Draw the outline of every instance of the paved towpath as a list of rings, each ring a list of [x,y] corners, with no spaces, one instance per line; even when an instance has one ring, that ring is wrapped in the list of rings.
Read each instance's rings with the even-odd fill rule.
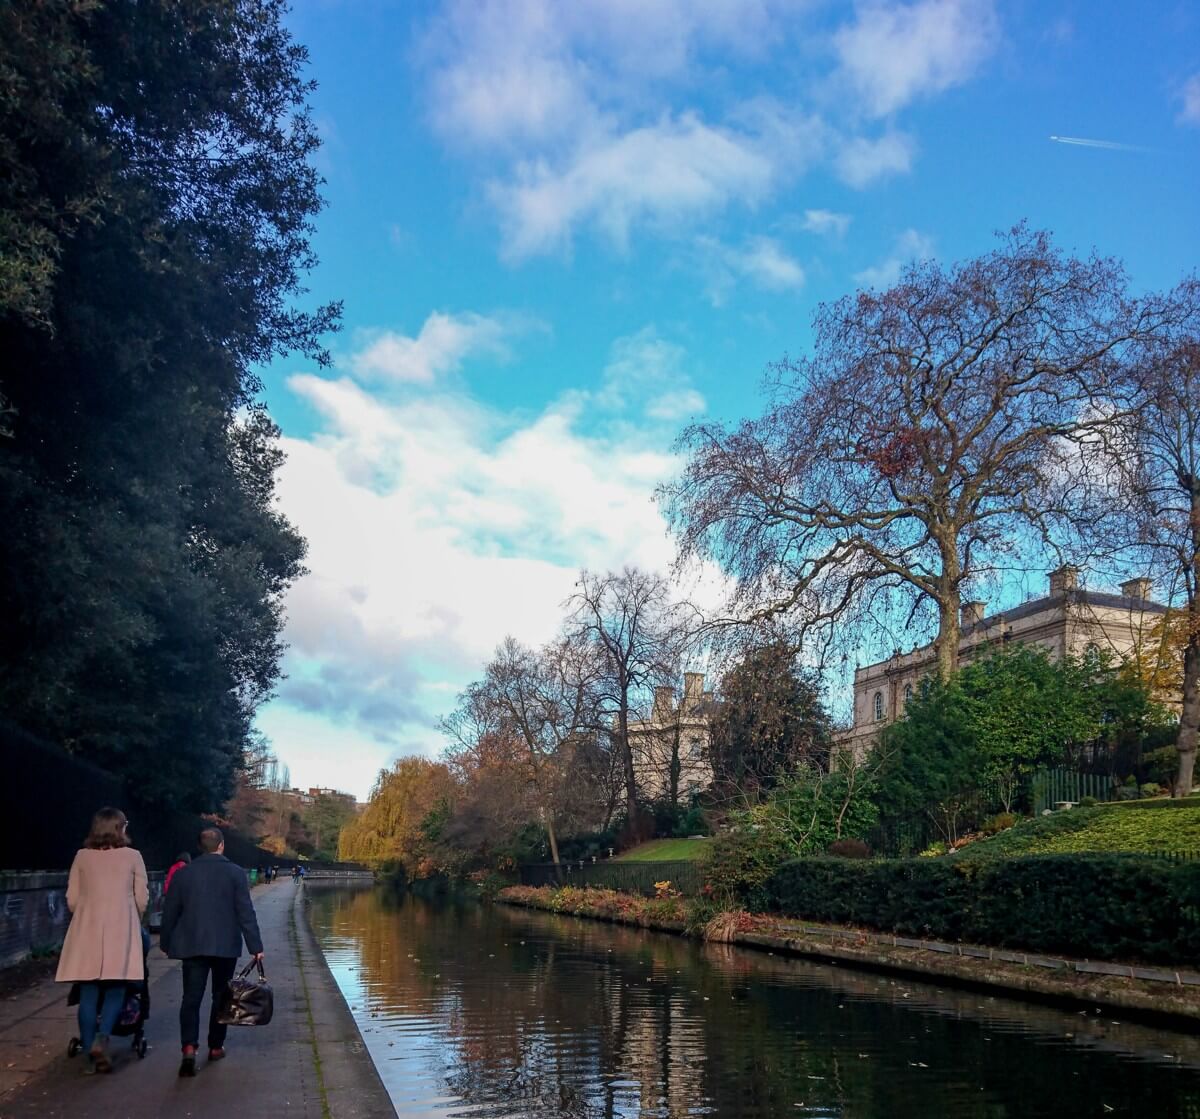
[[[83,1076],[84,1057],[66,1058],[67,1041],[77,1033],[75,1010],[66,1006],[66,986],[44,983],[0,1004],[0,1119],[45,1117],[123,1119],[229,1119],[242,1115],[262,1119],[284,1116],[302,1119],[386,1119],[395,1113],[345,1003],[312,936],[302,909],[302,888],[285,879],[252,891],[264,942],[266,971],[274,992],[275,1013],[266,1027],[230,1028],[225,1061],[207,1068],[202,1047],[196,1078],[178,1079],[179,1048],[178,1019],[181,985],[178,962],[166,959],[156,946],[150,954],[151,1016],[145,1032],[150,1049],[144,1061],[135,1057],[128,1039],[113,1038],[114,1074]],[[202,1035],[208,1014],[206,1001],[201,1018]]]

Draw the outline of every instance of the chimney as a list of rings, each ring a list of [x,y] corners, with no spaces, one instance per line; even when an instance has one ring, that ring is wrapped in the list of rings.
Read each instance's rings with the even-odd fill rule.
[[[1138,601],[1144,601],[1148,599],[1152,588],[1152,581],[1148,578],[1140,577],[1127,580],[1120,584],[1121,593],[1124,597]]]
[[[654,696],[652,721],[660,723],[670,722],[673,716],[674,696],[674,689],[668,684],[654,688]]]
[[[1075,589],[1078,584],[1078,568],[1067,563],[1049,574],[1049,592],[1051,597],[1061,596]]]
[[[684,673],[684,694],[681,708],[689,712],[693,711],[701,704],[703,697],[704,674],[695,672]]]
[[[986,607],[986,603],[978,600],[972,600],[961,604],[960,613],[960,624],[963,629],[982,621]]]

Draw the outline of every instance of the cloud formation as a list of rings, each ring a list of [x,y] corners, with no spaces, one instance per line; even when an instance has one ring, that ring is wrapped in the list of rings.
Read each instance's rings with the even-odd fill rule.
[[[853,138],[844,143],[835,159],[835,167],[840,178],[851,187],[861,189],[888,175],[907,172],[911,167],[914,151],[914,142],[908,135],[897,131],[890,131],[878,137],[870,138],[863,136]]]
[[[527,321],[511,315],[489,316],[473,313],[453,314],[433,311],[427,318],[416,336],[411,337],[389,330],[365,334],[361,340],[366,343],[351,359],[352,370],[361,377],[428,385],[442,375],[458,371],[468,357],[484,355],[503,360],[509,356],[508,341],[532,325]]]
[[[878,118],[892,114],[916,100],[967,82],[996,47],[999,26],[991,0],[920,0],[909,4],[871,0],[858,6],[854,21],[834,34],[834,44],[844,78],[860,96],[865,110]]]
[[[401,746],[435,752],[443,746],[436,724],[506,633],[535,644],[551,637],[581,567],[604,569],[628,563],[666,571],[674,548],[652,498],[654,487],[677,467],[668,449],[680,419],[703,412],[705,402],[688,376],[686,351],[648,327],[615,343],[593,391],[568,391],[532,416],[493,409],[438,383],[411,379],[404,394],[380,400],[348,376],[293,375],[288,388],[316,412],[319,422],[313,436],[282,440],[288,458],[279,476],[280,506],[309,539],[308,571],[288,597],[286,680],[263,722],[270,734],[295,725],[287,711],[318,717],[366,744],[369,774]],[[370,344],[346,363],[361,370]],[[612,418],[596,423],[597,408]]]
[[[805,271],[797,259],[775,238],[764,236],[752,236],[735,245],[727,245],[713,237],[697,237],[696,243],[700,266],[708,278],[708,295],[714,306],[722,305],[738,282],[745,280],[761,290],[780,292],[799,290],[805,283]]]
[[[590,229],[621,252],[639,228],[657,235],[690,237],[697,225],[736,207],[756,207],[823,163],[856,189],[910,169],[917,146],[908,134],[892,125],[876,136],[862,132],[862,120],[891,116],[912,102],[969,80],[989,54],[999,33],[991,0],[872,0],[830,29],[825,12],[786,0],[582,0],[566,5],[544,0],[451,0],[428,23],[422,59],[429,89],[430,120],[444,142],[479,167],[486,197],[499,219],[503,254],[512,261],[571,250],[579,232]],[[813,45],[802,62],[806,87],[792,83],[800,40]]]
[[[561,168],[540,161],[519,166],[514,181],[495,181],[488,192],[501,215],[508,255],[515,259],[568,247],[576,225],[591,221],[618,247],[625,248],[632,225],[643,221],[661,229],[674,227],[738,201],[752,203],[768,194],[778,169],[751,134],[711,126],[690,114],[611,137],[581,150]]]
[[[907,229],[896,238],[892,250],[884,260],[855,274],[854,280],[862,286],[878,289],[888,288],[898,281],[905,265],[914,261],[929,259],[935,256],[935,248],[932,238],[913,229]]]
[[[801,226],[805,231],[820,235],[844,235],[848,229],[852,220],[850,215],[823,209],[809,209],[804,212]]]
[[[1178,119],[1181,123],[1200,126],[1200,71],[1184,81],[1179,94],[1180,108]]]

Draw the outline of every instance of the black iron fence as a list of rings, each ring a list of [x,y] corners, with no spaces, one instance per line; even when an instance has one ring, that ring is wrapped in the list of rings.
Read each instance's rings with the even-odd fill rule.
[[[704,882],[703,863],[689,861],[666,861],[662,862],[606,860],[554,863],[524,864],[519,868],[522,886],[568,886],[608,888],[648,896],[656,895],[660,883],[668,883],[670,888],[686,896],[698,894]]]

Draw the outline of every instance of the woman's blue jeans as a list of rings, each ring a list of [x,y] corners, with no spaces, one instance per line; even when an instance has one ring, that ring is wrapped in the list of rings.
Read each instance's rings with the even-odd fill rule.
[[[98,1033],[107,1037],[112,1033],[125,1000],[125,983],[120,981],[106,982],[89,982],[81,984],[78,1007],[78,1021],[81,1046],[86,1053],[90,1049]],[[99,1015],[99,1027],[96,1021]]]
[[[90,1049],[98,1033],[106,1038],[112,1033],[125,1002],[126,984],[123,980],[81,983],[78,1007],[79,1036],[82,1049],[86,1052]],[[149,950],[151,938],[143,927],[141,934],[144,959]]]

